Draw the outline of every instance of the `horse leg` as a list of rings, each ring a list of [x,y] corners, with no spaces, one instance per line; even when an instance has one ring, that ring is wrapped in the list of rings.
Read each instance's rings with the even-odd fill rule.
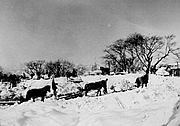
[[[96,96],[98,96],[99,91],[98,89]]]
[[[147,83],[145,83],[145,87],[147,87]]]
[[[143,88],[144,83],[141,82],[141,87]]]
[[[141,83],[138,82],[137,84],[137,88],[140,88],[141,84]]]
[[[88,92],[88,91],[86,89],[85,94],[86,97]]]
[[[103,93],[106,94],[107,94],[107,89],[104,88]]]
[[[97,96],[98,96],[99,93],[101,97],[101,89],[98,89],[96,97]]]
[[[55,89],[54,92],[55,100],[57,97],[57,93]]]
[[[103,88],[103,93],[106,94],[105,88],[104,90]]]
[[[35,102],[35,97],[33,97],[33,102]]]
[[[41,99],[41,101],[45,102],[44,101],[44,96],[42,96]]]

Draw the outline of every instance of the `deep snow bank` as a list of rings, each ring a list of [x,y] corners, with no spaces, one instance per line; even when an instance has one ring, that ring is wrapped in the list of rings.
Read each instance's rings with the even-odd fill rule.
[[[127,99],[123,99],[121,95],[117,93],[118,94],[113,94],[101,97],[95,98],[97,97],[86,97],[74,99],[66,101],[67,100],[63,100],[55,101],[57,100],[48,99],[44,102],[38,101],[34,103],[31,101],[23,103],[19,105],[17,104],[8,108],[4,109],[0,109],[0,125],[5,126],[50,126],[48,125],[57,126],[89,126],[117,126],[121,125],[126,126],[155,126],[159,126],[166,123],[169,117],[172,113],[172,107],[176,100],[176,99],[171,100],[167,101],[151,102],[149,105],[148,102],[142,106],[142,102],[136,103],[132,102]],[[125,98],[130,98],[130,93],[128,97]]]

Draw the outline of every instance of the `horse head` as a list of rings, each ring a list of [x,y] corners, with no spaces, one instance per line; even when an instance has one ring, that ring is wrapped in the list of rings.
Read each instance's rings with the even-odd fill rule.
[[[43,88],[44,90],[45,91],[48,92],[46,91],[50,92],[50,85],[47,85]]]

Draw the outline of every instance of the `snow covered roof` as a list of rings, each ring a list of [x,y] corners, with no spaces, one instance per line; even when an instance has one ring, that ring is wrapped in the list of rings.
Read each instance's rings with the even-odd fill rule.
[[[168,76],[169,74],[170,73],[165,70],[167,68],[162,67],[156,71],[156,73],[157,75]]]

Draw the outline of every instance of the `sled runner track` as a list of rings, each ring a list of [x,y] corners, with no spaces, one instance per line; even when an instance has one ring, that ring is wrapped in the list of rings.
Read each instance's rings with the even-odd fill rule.
[[[18,101],[0,101],[0,106],[5,105],[13,105]]]
[[[125,107],[122,103],[118,97],[115,97],[116,100],[119,106],[121,106],[124,110],[125,108]]]

